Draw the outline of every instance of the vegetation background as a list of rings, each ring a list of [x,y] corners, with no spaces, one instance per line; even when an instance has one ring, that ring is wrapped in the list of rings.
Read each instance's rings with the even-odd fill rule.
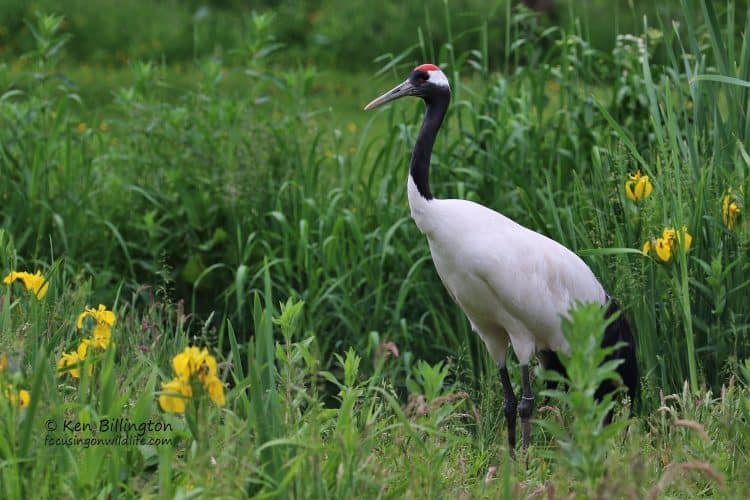
[[[42,271],[50,287],[41,301],[14,283],[0,297],[1,384],[0,481],[12,497],[45,496],[338,496],[605,496],[712,495],[742,498],[750,493],[750,396],[749,227],[744,206],[750,163],[750,13],[745,2],[697,0],[657,2],[555,1],[553,10],[540,13],[508,1],[438,0],[362,5],[342,0],[284,1],[4,1],[0,7],[0,262],[3,277],[12,271]],[[508,460],[496,370],[438,281],[424,240],[409,218],[405,197],[406,166],[423,107],[415,101],[366,115],[361,105],[401,81],[414,64],[439,63],[451,80],[454,101],[435,150],[432,182],[438,196],[477,200],[557,240],[582,255],[621,305],[637,334],[643,389],[634,417],[603,431],[595,417],[607,409],[586,399],[589,380],[571,380],[569,394],[550,393],[526,460]],[[103,417],[171,423],[170,446],[48,446],[47,420],[100,421]],[[171,359],[188,344],[209,347],[228,395],[221,408],[196,392],[184,417],[161,411],[158,398],[172,374]],[[58,359],[82,338],[75,321],[85,307],[101,303],[116,312],[112,346],[76,378],[57,368]],[[674,244],[668,260],[642,253],[643,245],[684,226],[692,245]],[[597,311],[583,308],[567,328],[571,338],[596,334],[603,325]],[[654,192],[634,200],[626,195],[625,184],[637,170],[648,176]],[[594,373],[594,352],[567,360],[584,373]],[[16,389],[29,391],[30,402],[17,405]],[[84,428],[75,437],[90,438],[107,434]]]

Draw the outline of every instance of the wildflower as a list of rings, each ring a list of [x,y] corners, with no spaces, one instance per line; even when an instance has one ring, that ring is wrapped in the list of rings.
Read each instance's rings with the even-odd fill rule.
[[[86,308],[85,311],[78,316],[76,325],[79,330],[83,327],[83,322],[86,317],[92,317],[96,322],[93,332],[93,345],[98,348],[105,349],[109,346],[111,335],[111,328],[117,320],[113,312],[106,309],[106,306],[99,304],[98,309],[90,308]]]
[[[681,245],[686,253],[690,249],[692,241],[692,236],[688,233],[685,225],[678,231],[673,228],[665,228],[660,238],[649,240],[645,242],[642,248],[642,253],[647,256],[653,250],[657,258],[664,262],[668,262],[676,250],[675,242]]]
[[[12,404],[17,404],[22,408],[26,408],[30,402],[30,395],[28,391],[23,389],[16,391],[13,390],[11,386],[6,386],[4,393],[6,399]],[[5,353],[1,353],[0,356],[0,372],[7,370],[7,357]]]
[[[76,129],[79,134],[82,134],[86,132],[88,128],[87,124],[85,122],[81,122],[77,125]]]
[[[82,328],[84,317],[90,316],[96,320],[97,324],[105,324],[111,327],[115,324],[116,319],[114,312],[107,310],[105,305],[100,304],[96,310],[93,308],[86,308],[84,312],[79,315],[77,321],[77,329]]]
[[[219,406],[224,406],[225,402],[224,391],[223,385],[220,380],[215,376],[207,378],[206,384],[206,388],[210,398],[213,402]]]
[[[739,208],[737,198],[733,193],[732,188],[729,188],[726,195],[723,198],[722,204],[723,220],[725,226],[731,231],[733,230],[737,219],[741,211],[740,206]]]
[[[21,389],[18,393],[19,405],[21,408],[25,408],[29,405],[30,401],[30,394],[27,390]]]
[[[166,383],[162,383],[162,393],[159,398],[159,404],[163,410],[172,413],[184,413],[187,401],[192,395],[192,389],[190,383],[180,378],[176,378],[171,381]]]
[[[184,412],[185,404],[185,399],[192,396],[191,383],[195,382],[202,386],[213,402],[222,407],[225,403],[223,385],[217,375],[217,366],[216,359],[210,355],[206,347],[201,350],[196,347],[187,347],[173,358],[172,363],[174,371],[177,377],[170,382],[162,384],[163,390],[179,395],[179,398],[168,394],[162,394],[159,399],[160,405],[164,411],[180,413]]]
[[[99,126],[100,131],[106,133],[108,130],[108,124],[105,122],[101,122]]]
[[[47,292],[48,288],[48,283],[40,271],[38,271],[34,274],[26,272],[11,272],[3,278],[3,283],[10,284],[17,280],[21,280],[26,288],[28,290],[33,292],[40,301],[43,298]]]
[[[111,335],[111,330],[109,326],[105,324],[97,324],[94,329],[93,334],[93,345],[98,348],[105,349],[109,346]]]
[[[655,251],[657,255],[662,261],[666,262],[670,260],[672,251],[671,249],[670,240],[662,238],[658,238],[655,244]]]
[[[57,366],[58,370],[61,372],[65,371],[69,367],[71,368],[68,371],[73,378],[80,378],[80,368],[83,364],[88,351],[88,347],[91,343],[89,339],[83,339],[79,345],[76,351],[72,351],[68,353],[63,352]],[[89,376],[92,372],[93,367],[89,365],[88,372]]]
[[[641,174],[640,170],[637,170],[634,175],[628,174],[629,179],[625,184],[625,192],[628,198],[629,198],[633,201],[637,201],[643,198],[647,198],[651,194],[653,187],[649,180],[649,177]]]
[[[70,366],[72,367],[69,371],[72,377],[76,378],[80,378],[80,371],[78,367],[83,360],[78,356],[77,352],[73,351],[69,353],[63,352],[60,359],[58,360],[57,369],[61,372]]]
[[[690,249],[692,241],[692,237],[687,231],[686,225],[683,225],[680,231],[675,231],[674,229],[670,229],[670,234],[673,234],[674,236],[671,241],[675,240],[683,246],[685,253]],[[666,234],[667,230],[665,229],[664,233]],[[672,245],[674,247],[673,242]]]
[[[27,390],[21,389],[16,392],[9,386],[7,386],[4,391],[4,395],[7,400],[12,404],[18,404],[19,408],[24,408],[28,407],[31,399],[30,394]]]
[[[206,374],[213,368],[213,373],[215,376],[216,364],[215,359],[209,355],[207,349],[200,350],[196,347],[187,347],[173,358],[173,369],[179,378],[188,379],[197,374],[205,379]]]
[[[187,380],[196,376],[201,384],[208,388],[210,383],[215,381],[219,381],[217,377],[217,364],[215,358],[209,354],[206,348],[200,351],[195,347],[189,347],[173,358],[173,365],[175,373],[181,378]]]
[[[100,304],[97,309],[91,308],[87,308],[77,318],[76,325],[78,329],[83,328],[83,324],[86,317],[92,317],[96,323],[93,329],[91,338],[86,338],[81,341],[76,351],[68,353],[63,352],[58,364],[58,369],[62,371],[70,366],[69,373],[75,378],[80,378],[80,366],[86,358],[89,347],[103,350],[109,348],[111,337],[111,326],[115,324],[116,318],[113,312],[106,309],[106,306]],[[89,364],[88,373],[92,374],[93,366]]]

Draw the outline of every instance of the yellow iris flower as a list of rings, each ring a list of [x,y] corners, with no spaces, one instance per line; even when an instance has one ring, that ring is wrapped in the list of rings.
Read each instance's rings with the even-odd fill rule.
[[[633,201],[637,201],[643,198],[649,197],[653,189],[653,187],[649,180],[649,177],[641,174],[640,169],[634,174],[628,174],[629,179],[625,184],[625,192],[627,197]]]
[[[22,408],[27,408],[30,403],[31,398],[30,397],[30,393],[26,390],[22,389],[18,391],[18,398],[19,406]]]
[[[192,395],[192,389],[190,383],[179,378],[176,378],[171,381],[166,383],[162,383],[162,393],[159,398],[159,404],[164,411],[175,413],[184,413],[187,401]]]
[[[188,347],[175,356],[172,361],[173,369],[177,377],[169,382],[162,384],[163,393],[159,399],[160,405],[164,411],[182,414],[185,410],[186,400],[192,396],[191,382],[196,381],[203,387],[213,402],[222,407],[225,403],[224,390],[223,385],[217,375],[217,363],[215,358],[211,356],[206,348],[200,349],[196,347]]]
[[[113,311],[107,310],[106,306],[99,304],[98,309],[90,308],[86,308],[85,311],[78,316],[76,324],[77,328],[81,330],[85,318],[91,316],[96,322],[93,332],[93,345],[98,348],[105,349],[109,346],[111,335],[111,327],[116,323],[116,318]]]
[[[731,188],[729,188],[726,195],[723,197],[722,204],[723,221],[728,230],[733,231],[736,221],[740,214],[741,210],[740,206],[738,205],[738,201]]]
[[[681,244],[686,253],[690,248],[692,243],[692,236],[689,234],[685,225],[678,231],[673,228],[665,228],[660,238],[649,240],[645,242],[642,248],[642,253],[647,256],[653,251],[657,258],[663,262],[667,262],[671,260],[672,256],[677,250],[675,243]]]
[[[88,351],[88,347],[92,342],[88,339],[83,339],[79,345],[76,351],[72,351],[68,353],[63,352],[57,366],[58,370],[62,372],[69,367],[71,367],[67,370],[73,378],[80,378],[80,369],[84,362]],[[88,369],[89,376],[92,373],[93,367],[89,364]]]
[[[30,402],[30,394],[27,390],[21,389],[16,392],[12,391],[10,387],[6,387],[5,394],[6,399],[12,404],[17,404],[22,408],[26,408]],[[1,353],[0,356],[0,372],[7,370],[7,357],[5,353]]]
[[[27,390],[21,389],[18,394],[19,400],[19,406],[22,408],[26,408],[30,403],[31,397],[30,399],[30,394]]]
[[[100,304],[97,309],[91,308],[87,308],[77,318],[76,325],[78,329],[83,328],[83,324],[86,317],[92,317],[96,322],[92,332],[92,337],[84,339],[80,343],[76,351],[68,353],[63,352],[62,356],[58,362],[58,368],[62,373],[66,367],[72,367],[67,371],[75,378],[80,378],[80,366],[85,358],[89,347],[103,350],[109,348],[111,337],[111,327],[117,321],[114,312],[107,310],[106,306]],[[88,373],[91,374],[93,369],[91,364],[88,368]]]
[[[111,331],[110,327],[104,324],[97,324],[93,331],[93,345],[98,348],[105,349],[109,346],[110,341],[111,337]]]
[[[189,378],[197,374],[200,380],[203,384],[207,378],[216,376],[217,370],[217,364],[215,358],[209,354],[206,348],[200,350],[196,347],[188,347],[173,358],[173,368],[178,377],[185,378]]]
[[[86,308],[84,312],[79,315],[77,321],[77,328],[81,330],[85,317],[89,316],[93,317],[98,324],[105,324],[111,327],[115,324],[116,318],[113,311],[108,311],[105,305],[99,304],[98,309],[90,308]]]
[[[4,391],[4,395],[7,400],[12,404],[17,404],[21,408],[25,408],[29,405],[31,400],[29,391],[22,389],[17,391],[13,391],[11,387],[6,387]]]
[[[208,378],[206,382],[206,388],[210,397],[214,403],[220,406],[224,406],[225,404],[224,390],[223,385],[220,380],[215,375],[214,377]]]
[[[48,287],[48,282],[46,282],[46,278],[38,271],[34,274],[26,272],[17,272],[13,271],[4,277],[3,283],[10,284],[17,280],[21,280],[26,289],[34,293],[39,301],[47,294]]]

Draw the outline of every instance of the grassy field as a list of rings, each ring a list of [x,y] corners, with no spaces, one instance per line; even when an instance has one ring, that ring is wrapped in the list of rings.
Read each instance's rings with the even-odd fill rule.
[[[683,0],[600,42],[591,14],[570,8],[557,24],[499,1],[488,22],[449,9],[439,29],[434,19],[406,46],[366,67],[346,64],[346,51],[326,55],[318,45],[303,57],[283,12],[220,17],[213,29],[224,50],[205,50],[208,38],[194,38],[191,51],[177,34],[159,59],[143,60],[136,38],[171,40],[136,30],[120,62],[104,39],[98,53],[83,57],[85,43],[68,36],[93,22],[83,15],[69,19],[24,11],[26,31],[10,39],[5,7],[0,14],[0,168],[0,486],[6,497],[405,497],[750,498],[750,230],[744,201],[750,185],[750,12],[736,3]],[[498,373],[461,313],[442,289],[423,237],[410,219],[405,192],[408,159],[424,106],[416,101],[365,114],[361,105],[401,81],[416,62],[438,63],[451,80],[453,102],[433,155],[432,187],[437,196],[477,200],[564,244],[582,256],[621,305],[636,334],[642,389],[641,399],[617,410],[616,424],[604,429],[598,424],[609,406],[591,400],[600,352],[574,349],[569,393],[543,392],[544,373],[535,369],[534,390],[539,395],[531,449],[509,459]],[[581,306],[564,328],[574,347],[604,330],[599,310]],[[352,12],[342,8],[341,19],[320,20],[333,28]]]

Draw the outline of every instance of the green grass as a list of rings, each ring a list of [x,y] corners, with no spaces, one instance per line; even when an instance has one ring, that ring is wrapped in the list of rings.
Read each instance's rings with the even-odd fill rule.
[[[661,490],[677,498],[705,494],[742,499],[750,490],[746,475],[750,438],[745,420],[750,416],[750,366],[744,367],[745,379],[730,381],[720,394],[683,392],[661,397],[659,410],[628,421],[619,411],[618,424],[600,435],[588,414],[562,400],[539,409],[533,444],[524,460],[509,461],[496,380],[474,390],[455,377],[462,369],[454,364],[418,362],[389,354],[383,342],[363,359],[351,349],[335,354],[332,369],[322,371],[319,340],[324,334],[302,334],[299,321],[306,304],[290,301],[279,309],[256,296],[253,305],[255,340],[248,345],[237,344],[233,327],[226,330],[231,348],[224,355],[217,353],[220,377],[228,384],[224,408],[203,399],[195,421],[159,411],[156,399],[161,384],[172,378],[170,359],[188,343],[212,344],[210,330],[189,339],[182,310],[145,290],[117,300],[111,347],[92,361],[93,373],[78,380],[54,370],[61,350],[71,350],[85,334],[74,326],[90,289],[58,270],[51,275],[49,292],[41,302],[23,291],[3,293],[2,329],[15,339],[1,383],[31,391],[32,403],[24,410],[1,399],[3,469],[0,474],[7,498],[22,498],[30,491],[42,497],[242,496],[343,497],[355,496],[526,496],[538,490],[583,495],[644,495]],[[138,446],[86,444],[92,438],[108,440],[125,434],[73,426],[119,419],[123,422],[150,424],[153,429],[142,433],[147,439],[170,439],[169,444],[147,442]],[[573,329],[580,335],[603,328],[597,307],[574,315]],[[576,450],[599,453],[594,469],[582,466]],[[569,361],[589,371],[598,353]],[[405,379],[409,401],[403,403],[393,380]],[[581,396],[574,381],[570,395],[582,403]],[[65,439],[77,439],[76,444],[59,444]]]
[[[242,58],[217,55],[179,64],[132,62],[127,67],[79,66],[65,58],[61,20],[52,16],[29,20],[37,37],[26,58],[0,63],[0,264],[2,272],[43,270],[50,292],[39,302],[17,282],[0,293],[0,350],[9,361],[0,378],[9,392],[0,399],[0,482],[9,496],[303,496],[526,496],[545,489],[582,496],[711,495],[741,499],[748,496],[750,381],[749,227],[744,203],[749,171],[750,17],[732,3],[685,2],[674,26],[668,18],[649,18],[636,33],[618,38],[612,51],[597,50],[589,42],[589,19],[550,28],[524,11],[512,11],[503,29],[517,42],[501,54],[492,51],[486,24],[476,28],[477,50],[462,52],[450,41],[464,36],[445,26],[448,43],[437,46],[423,40],[414,50],[381,59],[378,74],[289,64],[273,38],[273,25],[258,17],[242,37]],[[423,108],[417,101],[367,115],[361,105],[403,79],[413,63],[429,59],[439,63],[451,80],[454,100],[433,156],[433,190],[439,197],[460,197],[481,202],[565,244],[583,256],[621,306],[636,333],[644,394],[633,418],[605,433],[590,416],[602,410],[575,395],[587,392],[581,380],[538,412],[532,447],[525,459],[509,461],[496,371],[462,315],[442,290],[423,238],[409,218],[405,194],[406,166]],[[227,395],[224,408],[202,400],[191,418],[161,412],[158,401],[161,384],[172,378],[171,359],[187,345],[208,346],[218,360]],[[47,420],[89,422],[103,418],[170,423],[168,446],[46,446]],[[102,303],[117,313],[112,349],[97,356],[92,375],[77,379],[55,372],[60,353],[72,351],[83,336],[74,323],[84,307]],[[667,263],[639,253],[644,242],[683,224],[694,239],[688,252],[677,249]],[[624,182],[638,169],[650,177],[654,193],[636,202],[625,197]],[[722,218],[722,198],[731,186],[741,211],[731,229]],[[601,327],[601,318],[585,313],[570,326],[571,335]],[[20,410],[10,399],[17,387],[31,392],[31,405]],[[86,439],[92,430],[69,431]]]

